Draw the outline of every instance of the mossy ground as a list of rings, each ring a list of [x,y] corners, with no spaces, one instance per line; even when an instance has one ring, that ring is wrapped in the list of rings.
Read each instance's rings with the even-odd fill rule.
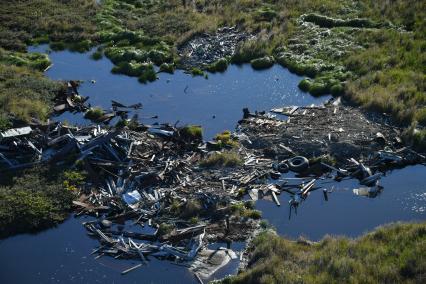
[[[356,239],[326,237],[317,244],[309,245],[303,242],[297,242],[284,239],[269,231],[260,234],[253,242],[251,255],[248,268],[245,272],[227,278],[221,283],[419,283],[423,282],[426,272],[426,223],[418,224],[398,224],[380,227],[372,232]]]
[[[28,122],[33,118],[43,121],[47,119],[51,112],[52,100],[63,86],[60,82],[55,82],[44,77],[40,70],[45,68],[47,63],[40,64],[36,62],[49,62],[47,58],[43,55],[36,54],[32,55],[16,52],[10,52],[0,49],[0,130],[13,126],[16,124]]]
[[[0,181],[0,238],[9,236],[17,233],[37,231],[41,229],[48,228],[57,224],[65,219],[71,210],[72,201],[75,197],[76,188],[81,184],[81,180],[85,176],[75,172],[68,172],[64,173],[55,169],[32,169],[24,172],[17,176],[8,175],[3,172]]]

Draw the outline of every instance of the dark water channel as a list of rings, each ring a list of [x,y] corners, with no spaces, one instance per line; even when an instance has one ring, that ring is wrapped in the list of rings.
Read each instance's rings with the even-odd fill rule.
[[[329,97],[314,98],[298,89],[297,85],[301,78],[278,66],[262,72],[252,70],[250,66],[231,66],[224,74],[209,74],[209,79],[189,76],[178,70],[174,75],[160,74],[156,82],[145,85],[138,83],[137,79],[109,73],[113,64],[107,59],[96,61],[89,59],[89,54],[81,54],[65,51],[51,53],[50,57],[54,64],[45,74],[53,79],[74,80],[84,80],[79,92],[85,96],[90,96],[89,102],[94,106],[109,108],[111,99],[127,104],[142,103],[144,109],[137,111],[145,123],[160,122],[199,124],[203,126],[206,140],[226,129],[234,129],[238,120],[242,117],[242,107],[248,107],[252,110],[267,110],[278,106],[317,104],[325,101]],[[152,258],[149,264],[123,276],[119,273],[132,266],[136,261],[118,260],[107,257],[96,259],[90,253],[98,244],[97,240],[90,239],[81,223],[88,219],[82,218],[71,218],[56,228],[33,235],[21,235],[0,241],[0,283],[197,283],[193,275],[186,268]],[[333,192],[329,194],[329,201],[325,201],[321,190],[313,192],[289,220],[289,194],[283,193],[279,197],[282,206],[278,207],[272,201],[259,200],[256,205],[263,213],[264,218],[277,229],[279,234],[293,238],[303,235],[316,241],[327,234],[357,236],[382,224],[397,221],[417,221],[426,220],[426,166],[413,166],[400,170],[395,170],[382,179],[384,190],[376,199],[353,195],[353,189],[359,187],[356,180],[347,180],[338,183],[326,180],[319,183]],[[211,278],[219,278],[237,271],[238,261],[232,261],[220,270]],[[57,118],[79,124],[89,123],[80,116],[66,113]],[[230,246],[237,251],[242,250],[245,244],[237,243]],[[44,52],[47,46],[41,46],[30,50]],[[211,244],[210,247],[226,246],[226,244]],[[156,120],[145,117],[159,115]],[[283,177],[294,177],[289,173]],[[91,80],[97,81],[92,85]]]

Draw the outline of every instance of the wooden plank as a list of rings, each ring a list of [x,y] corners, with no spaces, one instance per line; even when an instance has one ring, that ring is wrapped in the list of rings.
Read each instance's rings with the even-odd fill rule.
[[[271,190],[271,193],[274,200],[278,207],[279,205],[280,207],[280,203],[277,197],[275,192]]]
[[[125,270],[120,273],[123,275],[124,275],[142,266],[142,264],[137,264],[139,265],[136,265]]]
[[[204,283],[197,273],[194,273],[194,274],[196,278],[200,284],[204,284]]]

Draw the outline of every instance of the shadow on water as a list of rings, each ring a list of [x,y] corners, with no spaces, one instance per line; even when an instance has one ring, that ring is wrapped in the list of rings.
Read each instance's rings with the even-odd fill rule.
[[[225,73],[210,74],[208,79],[201,77],[193,77],[178,69],[173,75],[160,72],[158,81],[144,85],[138,82],[137,78],[112,74],[111,70],[114,65],[106,58],[96,61],[90,59],[90,53],[83,54],[66,51],[61,51],[48,54],[54,64],[45,74],[52,79],[73,80],[81,80],[85,81],[79,90],[82,95],[90,97],[89,103],[93,106],[109,107],[112,99],[126,104],[143,103],[143,109],[139,111],[140,118],[158,115],[159,120],[141,119],[146,123],[174,123],[179,120],[181,124],[198,124],[203,126],[206,139],[210,139],[216,134],[227,129],[233,130],[238,120],[242,119],[242,108],[247,107],[251,110],[269,110],[273,107],[288,105],[308,105],[313,103],[317,104],[324,101],[330,97],[315,98],[299,90],[298,83],[302,78],[277,65],[270,69],[262,71],[255,71],[248,65],[239,66],[231,65]],[[66,113],[57,118],[74,123],[89,123],[80,116]],[[37,47],[31,47],[30,51],[46,52],[47,46],[42,45]],[[95,80],[96,84],[92,84],[90,80]]]

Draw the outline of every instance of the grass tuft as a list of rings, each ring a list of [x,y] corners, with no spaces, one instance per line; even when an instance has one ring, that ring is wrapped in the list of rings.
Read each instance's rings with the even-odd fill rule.
[[[237,152],[233,151],[225,151],[223,152],[215,153],[211,155],[207,158],[202,161],[201,161],[200,165],[203,167],[208,167],[206,168],[215,167],[234,167],[238,166],[242,164],[242,160],[240,155]]]
[[[101,117],[103,117],[105,113],[103,109],[99,107],[93,107],[86,111],[84,118],[94,121],[99,121]]]

